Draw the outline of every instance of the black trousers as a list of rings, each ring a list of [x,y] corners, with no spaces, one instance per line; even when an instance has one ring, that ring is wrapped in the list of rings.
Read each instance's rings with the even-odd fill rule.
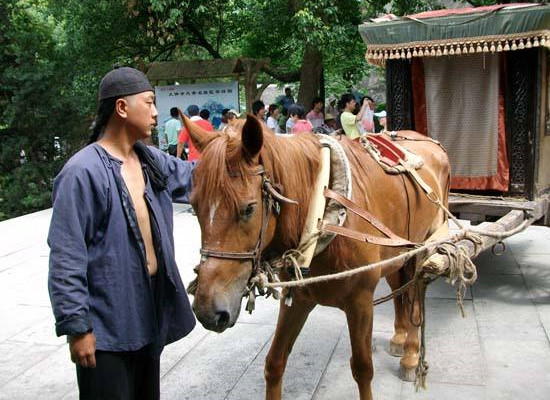
[[[80,395],[80,400],[156,400],[160,399],[160,379],[159,358],[152,356],[147,351],[125,352],[114,352],[96,351],[96,368],[85,368],[77,365],[77,377]]]

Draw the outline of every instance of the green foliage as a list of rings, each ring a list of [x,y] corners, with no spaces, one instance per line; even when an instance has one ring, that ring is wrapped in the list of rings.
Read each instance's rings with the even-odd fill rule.
[[[50,194],[50,180],[58,164],[60,155],[54,144],[54,138],[59,137],[62,142],[67,144],[66,149],[69,153],[72,147],[79,144],[83,125],[90,110],[83,107],[81,93],[73,82],[74,72],[70,64],[66,61],[56,22],[49,13],[43,1],[10,1],[3,4],[4,18],[1,35],[6,40],[0,51],[0,139],[2,143],[0,154],[0,207],[5,218],[48,206]],[[19,156],[21,150],[25,151],[27,162],[20,165]]]
[[[247,4],[240,16],[243,20],[242,26],[246,27],[240,36],[239,46],[245,56],[259,58],[270,58],[273,67],[286,71],[298,71],[301,67],[306,46],[310,44],[322,52],[325,81],[332,86],[327,92],[342,91],[367,73],[368,67],[364,59],[364,46],[356,28],[361,21],[361,2],[356,0],[343,0],[336,2],[329,0],[306,0],[298,1],[278,0],[242,1]]]
[[[26,213],[42,210],[51,206],[51,194],[52,178],[56,171],[57,164],[48,165],[45,169],[44,164],[27,162],[12,171],[12,173],[5,175],[0,175],[0,220],[17,216]]]
[[[442,9],[440,1],[434,0],[394,0],[390,1],[384,0],[371,0],[373,1],[368,1],[364,11],[366,17],[371,17],[381,13],[385,13],[385,9],[389,9],[389,12],[399,16],[407,15],[431,10]],[[492,1],[493,5],[496,2]]]
[[[338,94],[348,90],[371,70],[364,60],[365,48],[356,28],[363,21],[386,11],[401,15],[439,8],[437,0],[368,0],[208,0],[1,0],[0,5],[0,152],[0,219],[12,217],[48,206],[52,180],[65,160],[85,143],[87,130],[95,112],[98,80],[116,63],[144,69],[146,64],[153,61],[240,57],[269,58],[273,67],[282,81],[292,81],[304,63],[305,48],[314,48],[321,54],[327,94]],[[272,76],[263,75],[261,79],[273,81],[275,73],[271,71]],[[26,162],[20,163],[20,150],[25,152]],[[495,3],[487,0],[479,0],[476,5]]]

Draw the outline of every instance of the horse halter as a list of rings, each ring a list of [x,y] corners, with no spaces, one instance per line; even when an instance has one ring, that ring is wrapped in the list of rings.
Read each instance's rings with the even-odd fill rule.
[[[280,213],[280,202],[291,204],[297,204],[297,202],[283,196],[275,189],[267,176],[264,168],[261,166],[253,175],[262,175],[262,199],[263,209],[261,226],[258,239],[254,248],[252,251],[244,252],[223,251],[208,249],[203,247],[200,251],[201,257],[201,263],[205,261],[208,257],[223,259],[240,260],[252,260],[253,265],[251,277],[255,276],[259,272],[263,243],[265,234],[269,221],[272,209],[277,217]]]

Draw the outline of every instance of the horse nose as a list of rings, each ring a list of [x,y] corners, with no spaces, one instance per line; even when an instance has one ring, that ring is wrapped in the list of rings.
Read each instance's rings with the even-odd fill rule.
[[[230,321],[230,313],[225,310],[221,310],[216,312],[216,326],[217,330],[222,331],[226,329],[229,325]]]

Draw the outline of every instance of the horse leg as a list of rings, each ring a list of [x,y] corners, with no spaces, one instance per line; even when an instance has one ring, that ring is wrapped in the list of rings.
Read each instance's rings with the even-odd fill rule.
[[[389,354],[396,357],[402,357],[404,353],[404,345],[406,340],[408,328],[407,310],[406,310],[402,295],[393,298],[394,310],[394,328],[395,332],[389,343]],[[392,291],[396,290],[402,286],[404,282],[404,276],[403,271],[399,270],[387,276],[386,279]]]
[[[373,291],[367,291],[355,300],[345,311],[347,319],[352,349],[352,355],[350,363],[353,376],[358,386],[361,400],[372,400],[371,383],[374,372],[372,358],[372,346],[373,312]]]
[[[281,399],[282,387],[282,380],[288,357],[292,349],[293,345],[303,326],[311,310],[315,307],[315,303],[296,295],[298,291],[294,291],[294,300],[291,307],[286,306],[283,299],[281,300],[279,316],[275,333],[269,352],[266,358],[264,374],[266,382],[266,400],[277,400]]]
[[[400,361],[400,376],[403,381],[415,381],[416,375],[416,371],[419,361],[419,348],[420,346],[419,335],[422,318],[424,318],[423,311],[421,307],[424,303],[426,288],[425,283],[420,279],[415,286],[409,289],[408,294],[409,318],[409,327],[404,348],[404,354]]]

